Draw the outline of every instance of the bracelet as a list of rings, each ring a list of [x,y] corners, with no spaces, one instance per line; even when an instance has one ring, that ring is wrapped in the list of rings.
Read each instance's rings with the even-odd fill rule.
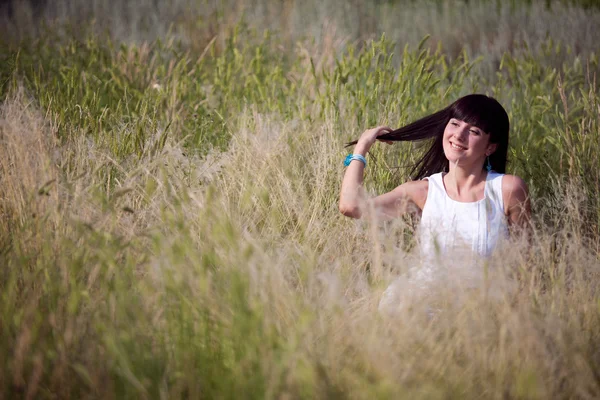
[[[353,160],[358,160],[363,162],[366,168],[367,162],[367,161],[365,157],[359,154],[348,154],[345,159],[344,162],[344,166],[349,166],[350,162]]]

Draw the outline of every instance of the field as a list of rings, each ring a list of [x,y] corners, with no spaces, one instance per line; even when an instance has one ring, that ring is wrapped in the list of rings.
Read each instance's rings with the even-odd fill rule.
[[[159,1],[59,0],[33,7],[22,1],[0,6],[0,398],[250,398],[531,399],[600,397],[600,97],[599,78],[600,9],[595,1],[487,1],[187,0]],[[508,110],[511,124],[508,172],[522,177],[529,186],[533,208],[532,237],[528,243],[515,238],[488,261],[478,286],[467,290],[458,282],[440,282],[435,291],[407,296],[407,307],[391,318],[376,311],[383,290],[417,264],[414,235],[415,221],[408,217],[390,222],[347,219],[337,210],[347,143],[374,125],[400,126],[443,107],[463,95],[476,92],[492,95]],[[408,170],[423,148],[418,144],[374,145],[364,183],[370,195],[384,193],[409,179]]]

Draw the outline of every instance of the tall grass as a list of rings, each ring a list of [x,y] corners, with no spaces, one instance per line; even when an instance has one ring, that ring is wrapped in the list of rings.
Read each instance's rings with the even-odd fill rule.
[[[445,41],[438,47],[433,27],[407,47],[387,25],[348,34],[339,26],[314,40],[295,29],[262,31],[263,15],[285,22],[306,15],[302,3],[284,2],[269,9],[258,1],[253,14],[217,11],[217,25],[207,18],[190,25],[189,19],[214,9],[175,2],[169,13],[191,7],[166,30],[157,18],[153,37],[103,36],[58,24],[38,36],[35,23],[26,39],[3,43],[0,83],[0,379],[0,397],[271,398],[597,398],[600,394],[600,258],[600,105],[597,81],[598,61],[585,39],[578,38],[579,50],[549,27],[550,35],[529,48],[483,48],[498,52],[496,62],[485,66],[470,43],[454,51]],[[491,94],[507,107],[512,122],[509,170],[528,181],[534,206],[533,237],[528,244],[515,239],[487,262],[478,281],[440,280],[427,292],[408,287],[399,300],[403,307],[391,318],[377,313],[377,303],[388,284],[420,264],[414,253],[413,222],[406,218],[389,222],[347,220],[337,210],[345,143],[373,124],[402,125],[473,91]],[[376,146],[370,157],[365,186],[374,195],[407,180],[406,167],[419,155],[419,145]],[[573,17],[584,31],[597,12],[559,3],[509,7],[484,2],[460,9],[502,19],[534,12],[555,21]],[[87,20],[90,11],[104,27],[115,18],[153,15],[152,8],[110,14],[99,0],[88,10],[68,1],[53,11]],[[430,9],[412,2],[403,17],[415,21],[426,9],[444,24],[458,16],[448,2]],[[391,15],[398,3],[386,3],[364,9]],[[355,10],[341,7],[335,15],[354,15]]]

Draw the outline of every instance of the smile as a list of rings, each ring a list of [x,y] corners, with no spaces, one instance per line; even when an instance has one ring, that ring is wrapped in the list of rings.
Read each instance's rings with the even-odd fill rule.
[[[450,142],[452,148],[459,150],[466,150],[466,148],[455,144],[455,143]]]

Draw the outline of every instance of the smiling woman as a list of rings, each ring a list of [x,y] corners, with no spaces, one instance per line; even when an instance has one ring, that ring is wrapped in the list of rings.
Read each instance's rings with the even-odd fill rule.
[[[376,219],[389,219],[398,217],[410,211],[421,215],[419,238],[421,253],[428,262],[428,276],[432,272],[430,266],[438,260],[460,250],[469,250],[470,254],[485,257],[490,256],[501,240],[508,236],[510,226],[513,231],[524,232],[530,217],[530,206],[527,187],[523,180],[513,175],[504,174],[508,146],[509,120],[506,111],[495,99],[484,95],[474,94],[459,99],[448,107],[397,130],[386,127],[379,127],[365,131],[357,141],[349,144],[356,144],[354,153],[349,159],[342,185],[339,207],[342,214],[354,218],[360,218],[371,211]],[[412,169],[414,180],[403,184],[391,191],[368,200],[362,191],[363,173],[366,163],[365,155],[377,139],[390,144],[394,141],[413,141],[433,138],[431,147]],[[389,302],[389,289],[383,299]]]

